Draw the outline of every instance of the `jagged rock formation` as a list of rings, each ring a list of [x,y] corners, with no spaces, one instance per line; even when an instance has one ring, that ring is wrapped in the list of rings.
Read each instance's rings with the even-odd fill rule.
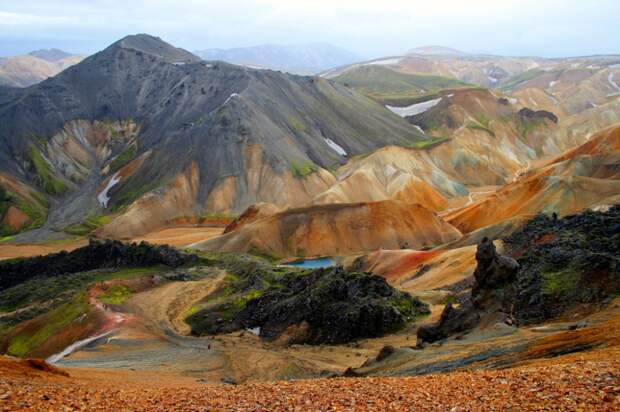
[[[605,211],[588,211],[560,219],[556,216],[539,215],[504,240],[507,252],[518,260],[498,254],[493,243],[486,238],[479,244],[476,256],[478,264],[474,273],[475,280],[471,294],[471,300],[456,308],[448,303],[438,324],[421,327],[417,335],[422,341],[431,342],[468,330],[483,322],[504,321],[510,324],[522,325],[542,322],[560,315],[568,310],[579,307],[594,307],[620,291],[620,206],[616,205]]]
[[[50,277],[102,268],[112,268],[124,266],[134,267],[161,264],[177,267],[196,258],[194,255],[186,254],[168,246],[155,246],[145,242],[128,244],[110,240],[104,241],[91,240],[88,245],[70,252],[63,252],[31,258],[14,260],[0,263],[0,291],[24,282],[35,277]]]
[[[472,329],[482,322],[488,323],[507,320],[512,323],[511,318],[515,301],[515,285],[516,275],[519,269],[519,264],[512,258],[498,253],[493,242],[485,237],[478,246],[476,254],[477,265],[474,275],[475,282],[471,294],[471,299],[456,309],[450,302],[446,305],[437,324],[422,326],[418,331],[418,339],[423,342],[432,342],[440,340],[457,333],[461,333]]]
[[[493,242],[485,237],[478,246],[476,254],[477,266],[473,274],[475,281],[471,294],[473,306],[477,309],[486,312],[500,310],[507,314],[512,313],[512,308],[515,298],[514,283],[519,269],[519,265],[513,258],[499,254]]]
[[[414,319],[416,315],[428,313],[427,305],[405,293],[392,288],[383,278],[367,274],[347,272],[340,267],[299,272],[293,271],[270,280],[268,285],[259,280],[241,283],[247,288],[252,285],[245,294],[247,300],[241,297],[198,312],[187,319],[192,328],[192,333],[199,335],[228,332],[244,328],[260,328],[260,336],[266,340],[281,343],[337,344],[361,338],[376,337],[398,330]],[[238,301],[245,303],[239,307]]]

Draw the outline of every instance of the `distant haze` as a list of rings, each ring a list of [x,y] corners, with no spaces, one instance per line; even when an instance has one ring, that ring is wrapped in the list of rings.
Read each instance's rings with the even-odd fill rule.
[[[22,0],[0,2],[0,56],[23,54],[37,49],[58,48],[73,53],[91,54],[128,34],[144,32],[155,35],[177,46],[190,50],[244,47],[262,44],[304,44],[320,42],[332,44],[367,58],[398,54],[419,46],[439,45],[470,52],[482,52],[506,55],[535,55],[549,57],[620,53],[620,24],[616,21],[620,15],[620,2],[616,0],[472,0],[435,0],[431,2],[424,0],[314,0],[310,1],[268,0],[187,1],[179,0],[88,0]]]

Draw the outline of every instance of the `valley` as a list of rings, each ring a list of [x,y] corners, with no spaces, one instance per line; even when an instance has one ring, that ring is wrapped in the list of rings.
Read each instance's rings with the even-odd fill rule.
[[[439,47],[416,48],[404,54],[365,61],[343,50],[320,45],[202,50],[194,54],[149,34],[128,35],[85,59],[44,50],[36,58],[57,60],[64,70],[0,88],[0,410],[58,409],[159,410],[533,410],[615,410],[620,407],[620,99],[620,57],[612,55],[567,58],[513,57],[466,53]]]

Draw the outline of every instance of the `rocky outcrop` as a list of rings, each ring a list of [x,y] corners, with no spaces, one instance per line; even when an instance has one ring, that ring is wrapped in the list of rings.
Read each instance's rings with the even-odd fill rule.
[[[91,239],[88,245],[70,252],[63,251],[58,253],[0,263],[0,291],[24,282],[35,277],[51,277],[63,274],[69,274],[101,268],[111,268],[125,266],[131,267],[148,266],[160,264],[176,267],[195,259],[194,255],[186,254],[166,245],[157,246],[144,242],[127,244],[112,240],[98,241]]]
[[[534,324],[556,317],[571,309],[580,308],[584,310],[596,307],[620,292],[620,204],[605,211],[588,211],[560,219],[554,214],[550,216],[541,214],[530,221],[522,228],[504,240],[506,250],[511,257],[498,254],[492,242],[485,238],[478,246],[476,256],[477,264],[470,300],[457,308],[448,303],[438,324],[421,327],[417,337],[423,342],[433,342],[470,329],[482,323],[488,324],[499,321],[517,325]]]
[[[433,342],[444,339],[452,335],[470,330],[477,326],[482,322],[491,323],[498,321],[505,321],[512,324],[512,314],[515,301],[515,281],[520,265],[512,258],[498,253],[495,246],[491,240],[484,238],[478,246],[476,254],[477,266],[474,273],[474,283],[471,294],[471,299],[462,304],[458,308],[449,303],[445,307],[438,323],[431,325],[422,326],[418,331],[418,341],[423,342]]]
[[[620,292],[620,206],[616,205],[605,212],[588,211],[560,219],[555,216],[539,215],[520,230],[504,240],[508,252],[517,258],[521,267],[516,288],[517,297],[514,311],[516,319],[520,324],[537,323],[555,317],[572,308],[579,306],[593,306]]]
[[[535,111],[530,109],[526,107],[520,110],[518,114],[521,119],[528,120],[542,120],[546,119],[556,124],[558,123],[558,117],[554,113],[544,110],[539,110]]]
[[[474,272],[474,277],[475,281],[471,294],[473,306],[480,311],[488,311],[500,310],[508,314],[512,312],[512,305],[514,302],[514,282],[519,269],[519,265],[513,258],[499,254],[493,242],[485,237],[478,246],[476,254],[477,266]]]
[[[341,268],[331,268],[312,271],[294,271],[287,273],[264,290],[252,290],[251,298],[241,305],[227,305],[225,311],[207,310],[196,313],[188,318],[193,334],[199,335],[258,328],[261,338],[283,344],[295,343],[326,344],[345,343],[356,339],[375,337],[399,330],[418,315],[429,313],[427,305],[407,293],[396,290],[381,277],[368,274],[348,272]],[[244,298],[234,298],[233,304],[244,302]],[[233,313],[225,321],[226,313],[232,309]]]

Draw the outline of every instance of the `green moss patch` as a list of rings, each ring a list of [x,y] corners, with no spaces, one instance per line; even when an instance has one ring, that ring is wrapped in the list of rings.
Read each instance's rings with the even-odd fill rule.
[[[414,149],[421,150],[426,150],[430,149],[450,140],[449,137],[438,136],[440,137],[432,137],[429,139],[416,141],[409,144],[407,147]]]
[[[123,303],[132,295],[133,291],[128,287],[124,285],[114,285],[108,290],[103,294],[98,297],[98,300],[104,303],[108,304],[119,305]]]
[[[581,276],[579,272],[571,268],[568,268],[564,270],[555,272],[542,272],[541,275],[543,280],[542,289],[543,294],[550,295],[566,295],[574,293],[579,283]]]
[[[302,179],[318,171],[318,167],[312,163],[299,162],[295,161],[291,161],[289,164],[289,168],[291,172],[295,178]]]
[[[110,164],[110,173],[114,173],[131,161],[135,156],[137,151],[135,146],[132,145],[118,155]]]
[[[68,186],[61,180],[54,175],[49,165],[45,160],[36,146],[31,145],[28,151],[28,160],[36,175],[36,180],[39,186],[47,193],[53,195],[62,195],[68,191]]]

